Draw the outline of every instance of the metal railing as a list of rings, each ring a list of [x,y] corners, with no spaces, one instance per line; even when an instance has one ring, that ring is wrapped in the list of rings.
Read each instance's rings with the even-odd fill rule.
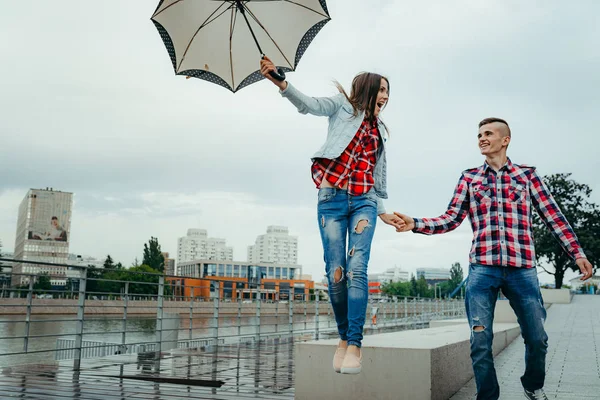
[[[0,365],[7,366],[32,362],[43,363],[58,360],[73,360],[73,369],[79,370],[82,359],[141,353],[158,355],[166,351],[182,351],[232,343],[254,343],[272,338],[290,338],[294,340],[311,340],[337,336],[337,328],[330,303],[320,299],[318,294],[310,293],[301,300],[297,300],[292,288],[287,301],[278,301],[271,298],[273,291],[264,290],[260,285],[254,287],[253,299],[235,298],[243,292],[232,289],[240,281],[228,282],[229,288],[216,290],[212,285],[182,288],[163,275],[135,272],[136,280],[110,279],[109,271],[90,268],[50,264],[69,268],[70,276],[64,289],[41,287],[40,273],[18,273],[24,284],[3,289],[3,296],[0,300]],[[407,297],[392,297],[387,299],[370,301],[366,317],[365,334],[395,330],[426,328],[431,320],[465,317],[463,301],[456,300],[422,299]],[[185,293],[207,293],[205,296],[186,296]],[[61,274],[49,278],[66,278]]]

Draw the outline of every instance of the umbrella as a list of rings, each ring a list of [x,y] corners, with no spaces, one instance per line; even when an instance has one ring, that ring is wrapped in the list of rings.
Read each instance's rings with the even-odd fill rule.
[[[161,0],[151,19],[158,30],[170,56],[176,74],[203,79],[225,87],[234,92],[248,85],[264,78],[258,69],[258,56],[268,54],[280,73],[273,76],[283,81],[285,72],[294,71],[307,48],[319,31],[330,19],[325,0]]]

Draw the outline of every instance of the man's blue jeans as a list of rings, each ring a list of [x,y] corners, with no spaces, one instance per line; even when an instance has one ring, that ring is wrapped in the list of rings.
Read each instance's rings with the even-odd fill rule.
[[[531,391],[544,387],[545,371],[545,361],[548,344],[548,337],[544,328],[546,314],[535,268],[518,268],[470,264],[465,299],[467,315],[471,329],[471,356],[479,400],[495,400],[499,398],[499,387],[493,361],[492,349],[494,312],[499,290],[507,297],[517,317],[525,343],[525,357],[526,369],[521,381],[524,388]]]
[[[320,188],[318,196],[318,220],[324,252],[324,258],[330,299],[338,328],[340,339],[348,341],[348,345],[353,345],[361,347],[368,297],[368,285],[367,268],[377,215],[377,203],[373,193],[357,196],[349,195],[346,190],[331,188]]]

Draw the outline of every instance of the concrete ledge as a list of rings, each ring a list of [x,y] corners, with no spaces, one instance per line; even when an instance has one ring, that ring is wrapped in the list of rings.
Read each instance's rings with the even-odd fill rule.
[[[572,296],[570,290],[571,289],[548,289],[542,288],[541,291],[544,303],[557,304],[567,304],[571,303]]]
[[[429,326],[430,328],[434,328],[450,326],[459,325],[467,325],[469,321],[465,318],[461,319],[457,319],[439,320],[434,320],[430,321]]]
[[[366,336],[363,342],[363,369],[360,375],[345,375],[334,373],[332,366],[332,360],[338,340],[312,341],[298,344],[295,359],[296,370],[295,383],[295,399],[300,400],[326,399],[331,400],[367,399],[412,400],[444,400],[449,398],[468,382],[473,376],[470,357],[470,329],[466,323],[419,330],[397,332]],[[495,323],[493,350],[496,355],[521,334],[517,324]]]

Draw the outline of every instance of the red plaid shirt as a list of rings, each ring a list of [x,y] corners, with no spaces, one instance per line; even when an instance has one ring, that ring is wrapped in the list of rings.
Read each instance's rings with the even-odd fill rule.
[[[497,173],[486,163],[480,167],[464,171],[457,185],[452,199],[445,214],[436,218],[415,219],[415,232],[429,235],[444,233],[457,228],[468,214],[474,235],[470,256],[470,262],[489,266],[534,267],[535,253],[532,226],[532,205],[567,253],[575,259],[586,257],[577,238],[548,189],[533,167],[514,164],[509,160]]]
[[[318,189],[320,187],[324,179],[334,187],[341,188],[348,182],[348,193],[355,196],[365,194],[370,190],[374,183],[373,172],[377,158],[377,153],[379,146],[379,133],[376,125],[365,119],[352,140],[340,156],[332,160],[323,158],[314,160],[311,168],[313,179]]]

